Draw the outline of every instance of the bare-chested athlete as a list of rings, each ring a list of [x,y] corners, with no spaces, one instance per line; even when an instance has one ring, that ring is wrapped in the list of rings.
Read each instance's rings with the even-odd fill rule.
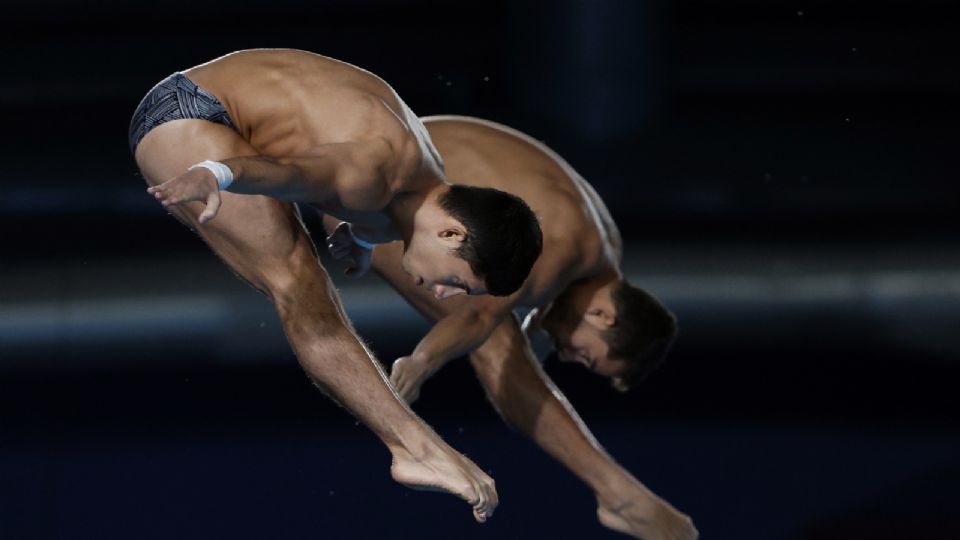
[[[129,139],[137,162],[153,193],[172,213],[201,236],[238,275],[273,300],[285,332],[302,366],[316,384],[368,426],[392,452],[392,478],[410,487],[441,490],[456,494],[471,504],[477,520],[484,521],[498,504],[494,483],[480,468],[444,443],[393,391],[376,361],[355,335],[292,201],[306,201],[354,225],[341,227],[338,234],[365,245],[396,239],[404,241],[403,265],[416,279],[432,286],[458,282],[479,293],[510,294],[520,286],[539,253],[540,233],[535,217],[521,200],[501,192],[454,187],[447,183],[437,153],[419,120],[385,82],[368,72],[326,57],[296,50],[260,50],[238,52],[168,77],[147,94],[135,113]],[[491,232],[476,229],[476,221],[498,233],[520,231],[520,240],[507,246],[475,246],[474,236]],[[496,214],[495,224],[486,214],[474,220],[475,209]]]
[[[391,378],[403,398],[415,400],[424,381],[449,359],[470,352],[470,360],[491,401],[502,416],[575,473],[596,493],[598,518],[605,526],[646,540],[693,539],[698,535],[690,519],[647,489],[604,451],[537,361],[523,334],[542,326],[551,336],[561,360],[581,363],[595,373],[613,378],[620,390],[637,383],[663,360],[677,330],[674,316],[650,295],[626,282],[621,273],[621,237],[606,207],[586,181],[555,153],[541,143],[511,128],[474,118],[443,116],[423,120],[443,159],[449,176],[469,185],[504,189],[524,199],[540,217],[543,233],[543,251],[521,290],[508,297],[451,297],[466,290],[445,285],[414,287],[399,266],[402,248],[398,243],[376,246],[371,265],[418,310],[438,322],[411,355],[394,362]],[[535,308],[521,327],[509,311],[517,305]],[[334,256],[352,258],[339,238],[331,238]],[[332,230],[337,220],[325,218],[325,226]]]

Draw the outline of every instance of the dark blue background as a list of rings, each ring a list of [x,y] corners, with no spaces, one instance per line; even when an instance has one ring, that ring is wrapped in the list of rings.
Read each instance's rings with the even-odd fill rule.
[[[623,396],[574,367],[548,362],[550,372],[610,453],[655,491],[692,516],[705,539],[960,538],[955,487],[960,476],[960,431],[955,387],[960,373],[960,266],[956,140],[958,113],[957,24],[946,1],[821,2],[681,1],[428,2],[424,1],[238,2],[200,0],[186,4],[37,2],[4,8],[0,95],[0,538],[614,538],[595,522],[593,497],[573,476],[497,419],[464,362],[453,364],[427,385],[416,409],[454,445],[495,476],[503,503],[489,524],[475,525],[466,506],[451,497],[408,491],[388,479],[388,454],[370,433],[313,388],[294,362],[268,302],[238,283],[196,238],[147,198],[125,141],[128,118],[142,95],[163,76],[239,48],[301,47],[355,63],[386,78],[418,114],[470,114],[516,126],[555,148],[599,190],[627,238],[626,275],[662,298],[680,318],[681,336],[667,365],[640,388]],[[351,283],[336,277],[354,321],[385,363],[410,351],[426,327],[374,277]]]

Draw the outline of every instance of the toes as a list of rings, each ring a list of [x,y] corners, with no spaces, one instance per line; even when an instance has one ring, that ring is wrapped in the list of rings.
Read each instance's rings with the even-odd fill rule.
[[[489,494],[489,498],[491,502],[491,507],[490,511],[492,513],[495,508],[499,505],[499,498],[498,493],[496,489],[495,483],[492,479],[488,482]]]
[[[492,516],[498,504],[498,498],[496,493],[492,486],[486,485],[485,488],[487,492],[486,496],[487,502],[485,510],[485,514],[488,518]]]
[[[494,481],[488,476],[481,472],[481,476],[477,481],[476,491],[481,495],[481,500],[475,508],[483,515],[484,520],[489,519],[493,514],[499,503],[499,499],[496,490]]]
[[[493,508],[491,505],[491,501],[490,494],[483,482],[481,480],[475,488],[474,488],[480,498],[474,505],[474,513],[478,522],[485,522],[492,514]]]

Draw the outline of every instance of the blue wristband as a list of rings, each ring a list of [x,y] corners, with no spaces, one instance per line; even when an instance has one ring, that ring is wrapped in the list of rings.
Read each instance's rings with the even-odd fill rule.
[[[363,248],[367,250],[373,250],[375,244],[367,242],[358,238],[358,237],[354,235],[352,228],[352,224],[348,224],[348,230],[354,243]]]

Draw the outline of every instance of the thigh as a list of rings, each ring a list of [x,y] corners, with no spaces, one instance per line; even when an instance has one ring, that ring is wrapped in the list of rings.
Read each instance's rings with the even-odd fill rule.
[[[213,250],[239,275],[258,290],[272,297],[276,288],[287,285],[289,280],[299,278],[303,271],[325,273],[316,256],[316,252],[294,204],[262,196],[222,192],[222,207],[215,219],[200,225],[197,219],[204,208],[204,203],[194,202],[170,208],[171,213],[202,237]],[[190,166],[205,159],[220,160],[238,156],[253,155],[259,153],[229,127],[202,120],[175,120],[156,127],[143,138],[136,150],[136,160],[148,185],[157,185],[183,172]]]

